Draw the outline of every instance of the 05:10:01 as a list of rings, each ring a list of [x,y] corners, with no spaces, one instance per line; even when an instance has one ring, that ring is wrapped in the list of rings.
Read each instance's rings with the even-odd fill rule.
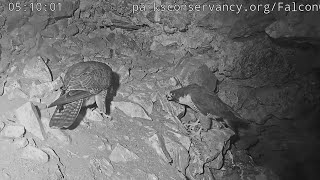
[[[41,11],[42,9],[45,10],[46,12],[47,8],[46,10],[47,6],[50,10],[50,11],[54,11],[58,10],[61,11],[61,3],[51,3],[47,4],[37,3],[30,2],[32,3],[29,3],[30,10],[32,11],[36,10],[37,11]],[[8,6],[9,11],[18,11],[22,10],[23,6],[25,8],[27,8],[27,5],[20,5],[22,4],[18,2],[16,3],[9,3],[9,8]],[[56,9],[56,4],[58,7],[58,9]],[[26,9],[23,10],[26,11]],[[44,6],[44,9],[43,8]]]

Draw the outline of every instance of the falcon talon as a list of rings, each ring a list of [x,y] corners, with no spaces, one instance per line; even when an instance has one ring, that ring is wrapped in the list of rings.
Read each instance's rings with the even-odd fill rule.
[[[62,92],[59,98],[48,106],[48,107],[58,106],[55,111],[50,120],[49,125],[50,128],[69,128],[75,121],[79,113],[82,106],[87,106],[95,101],[99,109],[105,109],[105,101],[106,93],[102,93],[109,89],[111,85],[112,74],[112,70],[109,66],[104,63],[93,61],[87,61],[74,64],[68,69],[64,77],[63,83]],[[96,98],[101,94],[103,94],[102,98]]]
[[[196,119],[198,120],[192,123],[188,123],[186,124],[188,128],[193,130],[193,128],[194,130],[196,126],[200,124],[200,119]]]
[[[97,108],[93,108],[92,111],[96,111],[96,113],[97,113],[104,119],[112,120],[112,116],[108,115],[101,110],[102,109]]]
[[[99,111],[99,112],[103,117],[107,119],[112,120],[112,116],[108,115],[100,110]]]

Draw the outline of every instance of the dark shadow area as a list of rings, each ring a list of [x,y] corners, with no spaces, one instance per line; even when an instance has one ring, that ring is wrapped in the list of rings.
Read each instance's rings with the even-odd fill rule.
[[[268,120],[266,124],[260,127],[262,129],[258,137],[259,143],[248,149],[250,155],[256,164],[270,169],[278,175],[281,180],[312,180],[317,179],[320,160],[319,150],[320,151],[320,88],[320,60],[319,45],[311,44],[303,41],[303,39],[278,39],[272,41],[277,45],[295,51],[295,56],[291,56],[285,57],[294,68],[296,77],[292,78],[288,78],[287,84],[294,83],[299,87],[295,96],[287,94],[283,95],[287,97],[295,98],[292,102],[294,106],[288,113],[290,117],[286,119],[285,117],[281,118],[274,117]]]
[[[106,114],[110,114],[110,110],[111,102],[116,95],[118,90],[120,86],[120,78],[119,74],[118,74],[114,72],[112,72],[112,77],[111,86],[108,91],[108,93],[106,99]]]
[[[299,38],[295,37],[297,38],[280,38],[276,39],[270,38],[271,41],[275,44],[282,47],[291,48],[298,48],[304,50],[312,49],[316,49],[320,47],[319,40],[320,39],[309,38],[303,37],[305,38]]]
[[[38,106],[34,106],[36,111],[37,111],[38,116],[39,114],[39,119],[41,119],[41,114],[40,110]]]
[[[274,120],[273,126],[266,126],[264,132],[259,137],[259,144],[249,150],[250,153],[254,160],[257,164],[271,169],[283,180],[309,180],[318,179],[318,169],[320,161],[320,154],[319,156],[320,147],[320,104],[305,104],[294,110],[298,113],[293,119],[287,120],[280,119]]]

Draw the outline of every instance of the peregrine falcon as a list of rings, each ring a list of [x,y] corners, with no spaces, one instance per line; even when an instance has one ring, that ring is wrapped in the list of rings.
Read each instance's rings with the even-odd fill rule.
[[[102,113],[106,113],[106,106],[105,101],[107,93],[111,85],[112,74],[112,70],[109,66],[104,63],[93,61],[83,62],[77,63],[71,66],[67,71],[63,81],[62,92],[59,98],[48,106],[48,108],[55,106],[57,106],[54,113],[51,118],[49,125],[50,128],[67,128],[71,126],[75,121],[80,111],[81,107],[95,101],[98,107]]]
[[[170,91],[170,93],[166,95],[167,100],[176,102],[180,104],[184,105],[190,108],[196,112],[201,114],[207,117],[206,121],[200,121],[201,126],[206,130],[210,129],[211,122],[210,118],[214,118],[214,119],[218,120],[218,118],[222,118],[225,123],[237,134],[239,128],[247,129],[249,124],[249,123],[234,114],[236,113],[216,95],[205,88],[196,84],[192,84],[175,90]]]

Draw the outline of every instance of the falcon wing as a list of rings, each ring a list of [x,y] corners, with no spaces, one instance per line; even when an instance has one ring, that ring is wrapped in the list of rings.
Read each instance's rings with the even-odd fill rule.
[[[246,129],[249,127],[249,123],[238,117],[234,115],[234,114],[231,108],[220,99],[216,94],[208,93],[204,92],[206,90],[202,90],[203,92],[201,93],[198,92],[195,96],[191,96],[194,103],[194,104],[202,114],[206,115],[210,114],[223,118],[226,123],[227,123],[229,127],[237,133],[238,132],[238,128]]]
[[[93,94],[89,93],[91,92],[78,90],[73,90],[61,95],[60,97],[48,106],[48,108],[55,106],[62,105],[76,101],[80,99],[83,99],[92,96]]]
[[[221,117],[223,117],[223,113],[224,114],[229,111],[229,109],[227,105],[221,101],[219,97],[215,94],[210,93],[203,89],[197,91],[199,92],[193,92],[193,94],[191,96],[192,100],[194,104],[202,114],[206,115],[210,114],[215,115]]]
[[[50,128],[67,128],[71,126],[75,121],[79,113],[84,100],[83,99],[79,99],[79,100],[60,106],[62,107],[57,107],[53,115],[50,120],[49,125]]]
[[[99,93],[103,90],[110,86],[111,77],[112,71],[110,67],[106,65],[105,66],[101,66],[102,62],[101,64],[96,64],[96,62],[89,62],[91,63],[82,64],[76,64],[75,67],[70,68],[70,72],[69,70],[66,74],[65,80],[66,79],[65,85],[68,90],[79,90],[88,91],[94,94],[98,94]]]

